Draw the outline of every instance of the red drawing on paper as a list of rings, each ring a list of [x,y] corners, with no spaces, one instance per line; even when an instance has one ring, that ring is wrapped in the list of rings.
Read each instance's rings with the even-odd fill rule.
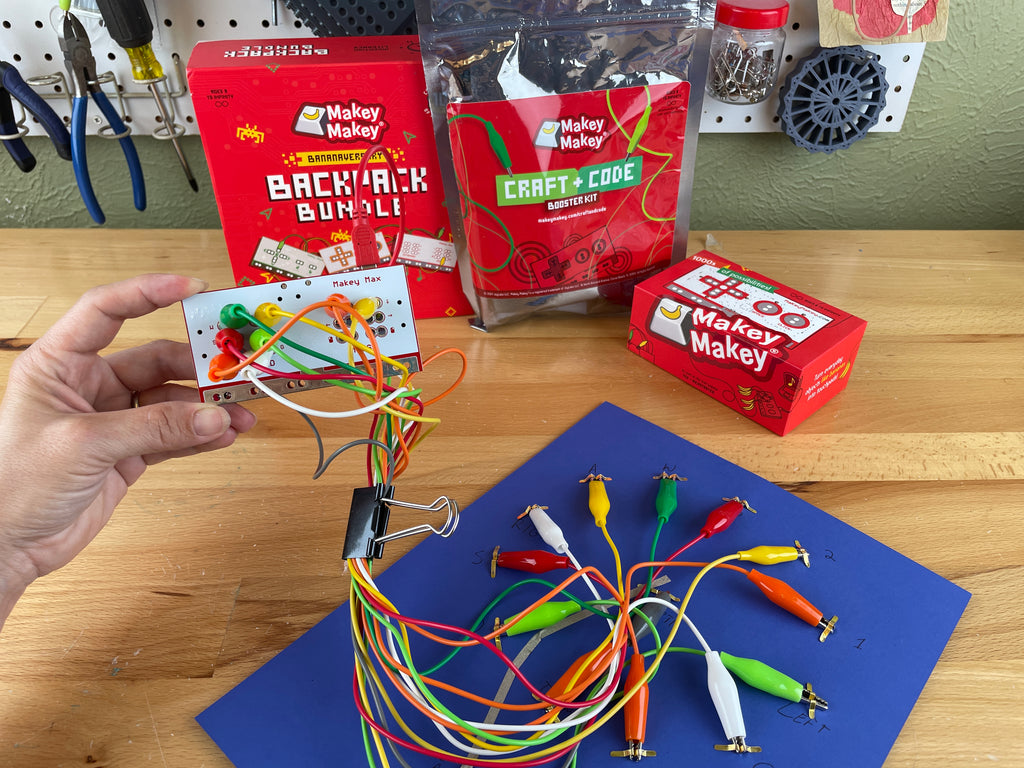
[[[871,39],[882,39],[894,36],[908,34],[935,21],[938,0],[832,0],[835,9],[853,15],[855,10],[858,31]],[[911,3],[908,19],[904,20],[904,16],[907,12],[907,2]]]

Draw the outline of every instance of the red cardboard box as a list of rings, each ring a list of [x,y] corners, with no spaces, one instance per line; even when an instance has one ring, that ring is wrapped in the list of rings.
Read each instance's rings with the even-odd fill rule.
[[[452,245],[417,36],[201,41],[194,49],[186,71],[237,285],[272,282],[397,263],[405,265],[416,318],[469,314],[472,310],[461,285]],[[353,227],[361,209],[370,229],[360,248],[353,242]],[[394,253],[400,229],[403,233],[401,253]]]
[[[640,283],[634,291],[628,349],[778,434],[785,435],[845,387],[867,322],[807,295],[723,259],[705,250]]]

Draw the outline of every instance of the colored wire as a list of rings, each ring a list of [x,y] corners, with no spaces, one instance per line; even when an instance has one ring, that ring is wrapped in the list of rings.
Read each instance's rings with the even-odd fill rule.
[[[369,413],[382,407],[408,392],[409,390],[400,387],[389,394],[382,399],[359,408],[346,411],[327,411],[317,410],[302,406],[289,400],[271,389],[251,370],[247,370],[244,375],[248,379],[268,397],[302,414],[326,418],[349,418]]]
[[[422,746],[410,747],[417,751],[438,758],[471,765],[495,765],[499,764],[520,765],[539,765],[538,761],[548,760],[570,754],[570,750],[584,738],[602,725],[622,707],[655,673],[661,660],[668,651],[679,627],[686,619],[683,609],[673,607],[677,612],[677,616],[664,643],[656,653],[654,661],[641,679],[616,702],[606,707],[601,714],[584,713],[590,718],[586,721],[586,726],[557,744],[534,751],[521,759],[516,755],[503,760],[493,759],[486,761],[477,761],[437,750],[432,751]],[[377,723],[368,721],[371,727],[379,734],[404,746],[413,744],[391,733]],[[656,566],[682,566],[682,563],[649,562],[637,564],[630,569],[626,581],[631,583],[633,575],[638,568]],[[719,565],[718,561],[709,564],[695,577],[687,594],[689,599],[700,580],[710,569]],[[363,717],[368,719],[369,713],[360,705],[361,699],[358,695],[359,680],[354,678],[354,689],[357,695],[356,703]],[[364,566],[358,566],[352,570],[355,580],[367,574],[360,572]],[[719,560],[722,562],[739,555],[731,555]],[[648,602],[659,598],[640,598]],[[499,730],[509,726],[495,726]],[[488,738],[495,738],[492,732]],[[548,728],[556,726],[548,723]],[[634,601],[637,606],[643,603]]]

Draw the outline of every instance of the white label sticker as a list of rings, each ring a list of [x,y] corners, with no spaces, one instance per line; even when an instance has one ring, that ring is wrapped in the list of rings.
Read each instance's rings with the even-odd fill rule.
[[[324,270],[324,263],[320,256],[266,237],[262,237],[251,260],[251,265],[289,278],[305,278],[322,274]]]
[[[342,241],[334,245],[320,250],[319,255],[323,259],[326,269],[330,273],[337,273],[359,268],[377,267],[386,264],[390,261],[391,253],[383,234],[376,232],[376,238],[377,250],[376,259],[371,262],[361,263],[357,258],[352,241]]]
[[[453,271],[456,261],[455,247],[453,243],[419,235],[405,234],[401,250],[396,258],[396,262],[404,265],[419,267],[429,270],[445,272]]]

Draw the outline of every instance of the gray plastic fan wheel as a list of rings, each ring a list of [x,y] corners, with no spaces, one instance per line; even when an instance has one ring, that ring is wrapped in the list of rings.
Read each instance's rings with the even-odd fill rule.
[[[885,78],[885,68],[880,64],[876,55],[860,46],[845,46],[836,48],[820,49],[800,61],[787,77],[780,91],[778,114],[784,131],[796,145],[813,152],[831,153],[846,148],[863,137],[878,121],[885,106],[888,84]]]

